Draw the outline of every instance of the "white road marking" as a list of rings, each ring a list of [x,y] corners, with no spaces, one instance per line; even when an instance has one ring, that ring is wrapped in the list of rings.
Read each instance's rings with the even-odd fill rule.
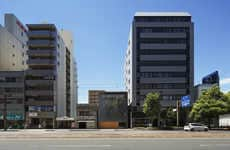
[[[230,147],[230,144],[215,144],[216,146],[225,147]]]
[[[48,147],[57,148],[68,148],[72,147],[81,148],[97,148],[108,147],[112,147],[112,145],[48,145]]]
[[[200,144],[200,147],[208,147],[210,145],[206,144]]]

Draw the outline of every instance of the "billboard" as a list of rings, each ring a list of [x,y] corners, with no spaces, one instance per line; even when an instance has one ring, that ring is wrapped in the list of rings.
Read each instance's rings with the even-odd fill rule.
[[[186,107],[190,106],[190,100],[191,102],[190,97],[189,95],[185,95],[187,96],[182,96],[181,99],[181,105],[182,107]]]
[[[211,73],[206,76],[202,78],[202,83],[205,84],[219,84],[219,75],[218,71],[214,71],[216,72]]]

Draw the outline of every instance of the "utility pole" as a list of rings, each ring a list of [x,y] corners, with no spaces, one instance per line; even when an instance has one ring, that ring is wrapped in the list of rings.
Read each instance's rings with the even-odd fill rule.
[[[177,100],[177,127],[179,127],[179,110],[180,102],[181,101]]]
[[[3,115],[4,127],[4,131],[8,130],[7,129],[7,97],[5,93],[4,98],[4,102]]]

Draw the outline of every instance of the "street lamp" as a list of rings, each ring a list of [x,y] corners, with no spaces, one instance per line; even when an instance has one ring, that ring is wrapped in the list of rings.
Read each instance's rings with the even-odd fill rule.
[[[3,115],[4,127],[4,131],[8,130],[7,129],[7,96],[8,95],[4,94],[4,105],[3,103],[4,106],[3,111]]]

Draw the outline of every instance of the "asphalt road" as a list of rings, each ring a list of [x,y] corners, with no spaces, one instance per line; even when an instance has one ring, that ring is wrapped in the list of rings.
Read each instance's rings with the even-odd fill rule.
[[[22,139],[0,139],[0,150],[230,150],[230,139],[222,138],[215,139],[193,138],[180,139],[176,138],[160,138],[156,139],[148,138],[139,138],[141,139],[133,138],[125,138],[127,139],[119,138],[98,138],[100,139],[92,138],[86,138],[82,139],[26,139],[28,140]]]

